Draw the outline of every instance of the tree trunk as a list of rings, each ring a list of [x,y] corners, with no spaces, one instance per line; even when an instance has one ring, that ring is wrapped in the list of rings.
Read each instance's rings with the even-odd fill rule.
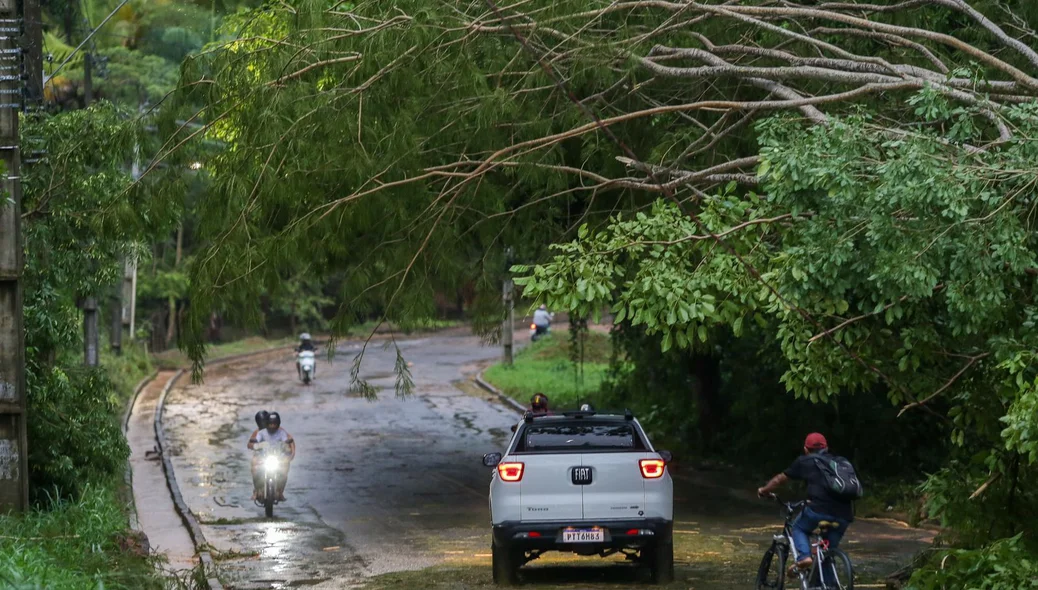
[[[167,349],[171,346],[176,336],[178,319],[177,308],[177,302],[175,296],[169,296],[169,317],[165,342]],[[174,266],[174,271],[178,268],[182,260],[183,246],[183,225],[178,225],[176,243],[176,252]]]
[[[724,414],[723,402],[720,396],[720,359],[713,355],[706,355],[696,354],[691,359],[690,368],[696,380],[695,394],[698,417],[697,427],[700,433],[701,448],[706,451],[715,443],[718,432],[719,423]]]
[[[293,301],[290,308],[290,316],[289,320],[290,322],[290,331],[292,335],[297,335],[297,324],[296,303]]]

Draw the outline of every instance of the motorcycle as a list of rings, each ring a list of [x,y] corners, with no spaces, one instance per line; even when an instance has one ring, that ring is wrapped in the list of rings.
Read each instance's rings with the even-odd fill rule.
[[[309,385],[313,380],[315,372],[315,353],[312,351],[300,351],[298,355],[299,374],[304,384]]]
[[[255,449],[259,457],[259,463],[263,478],[263,496],[257,496],[256,504],[264,507],[266,518],[272,518],[274,505],[278,503],[278,484],[284,476],[284,466],[287,461],[283,443],[260,442],[255,445]]]
[[[530,336],[531,342],[535,342],[538,338],[549,333],[550,331],[550,326],[545,326],[540,332],[535,324],[530,324]]]

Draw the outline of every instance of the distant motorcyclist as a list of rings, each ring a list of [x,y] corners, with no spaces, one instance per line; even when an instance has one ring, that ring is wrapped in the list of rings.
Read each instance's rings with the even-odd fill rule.
[[[250,444],[255,441],[260,431],[266,428],[270,413],[265,410],[261,410],[255,414],[255,421],[257,425],[257,429],[250,435]],[[258,455],[254,453],[251,462],[251,471],[254,482],[257,477],[257,470],[259,466],[259,459]],[[252,499],[255,500],[255,492]]]
[[[284,492],[290,465],[296,454],[296,448],[294,439],[287,431],[281,428],[281,416],[276,412],[271,412],[268,416],[266,427],[257,431],[256,435],[248,441],[247,449],[254,450],[257,443],[280,443],[286,447],[288,451],[287,459],[282,476],[277,486],[277,499],[281,502],[285,501]],[[254,471],[254,497],[259,494],[264,485],[263,478]]]
[[[316,349],[310,334],[305,332],[300,335],[300,343],[295,352],[310,351],[315,351]]]
[[[297,375],[301,376],[301,365],[298,359],[298,354],[304,351],[315,352],[316,348],[309,333],[304,332],[300,336],[300,345],[296,348],[297,358],[296,363],[297,371]],[[314,374],[316,370],[316,367],[314,367]]]
[[[549,409],[549,399],[545,394],[538,392],[532,397],[530,411],[535,416],[541,416],[550,415],[551,413]]]
[[[553,322],[554,314],[548,311],[546,305],[542,304],[534,313],[533,320],[535,331],[533,338],[535,339],[544,334],[548,333],[552,320]]]

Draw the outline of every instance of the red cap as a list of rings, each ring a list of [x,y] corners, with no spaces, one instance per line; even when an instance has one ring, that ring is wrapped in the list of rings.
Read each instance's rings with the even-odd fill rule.
[[[804,447],[810,450],[815,450],[827,448],[827,442],[824,436],[819,433],[811,433],[806,437]]]

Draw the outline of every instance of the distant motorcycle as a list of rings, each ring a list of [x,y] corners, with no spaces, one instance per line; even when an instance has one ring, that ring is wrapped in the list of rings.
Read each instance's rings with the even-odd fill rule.
[[[299,375],[305,385],[310,385],[314,377],[315,371],[315,353],[312,351],[300,351],[298,355]]]
[[[255,449],[260,459],[259,463],[263,473],[264,488],[262,496],[257,495],[256,504],[264,507],[266,518],[273,518],[274,505],[278,503],[277,485],[284,476],[284,467],[287,462],[287,454],[283,443],[262,442],[255,445]]]
[[[531,342],[535,342],[538,338],[542,336],[550,333],[550,326],[539,327],[535,324],[530,324],[530,336]]]

